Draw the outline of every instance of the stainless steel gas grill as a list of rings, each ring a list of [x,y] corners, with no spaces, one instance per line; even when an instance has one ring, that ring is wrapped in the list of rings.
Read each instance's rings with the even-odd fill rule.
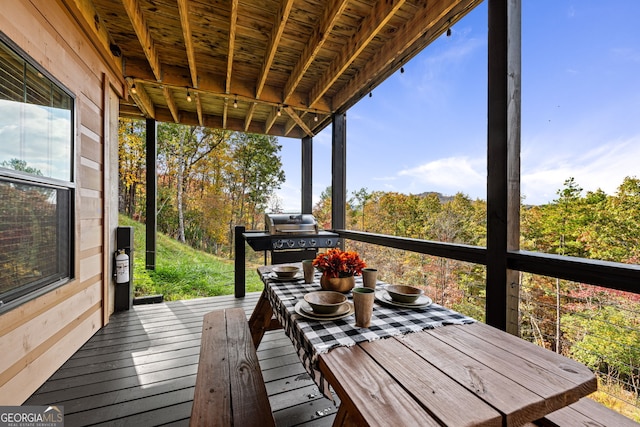
[[[265,214],[265,231],[248,231],[243,233],[244,238],[252,249],[256,251],[269,251],[271,255],[271,264],[278,264],[288,262],[295,262],[316,257],[318,248],[330,248],[338,246],[338,235],[329,231],[319,230],[318,224],[314,216],[310,214]]]

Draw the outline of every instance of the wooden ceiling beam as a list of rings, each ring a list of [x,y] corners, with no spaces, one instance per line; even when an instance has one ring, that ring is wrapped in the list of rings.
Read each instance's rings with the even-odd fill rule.
[[[289,116],[293,121],[296,124],[304,131],[307,136],[312,136],[314,135],[312,131],[302,119],[294,110],[294,109],[289,106],[284,106],[284,110]],[[288,129],[285,134],[287,134],[292,129]]]
[[[122,0],[124,7],[143,49],[145,55],[157,81],[162,81],[162,72],[160,64],[160,60],[152,37],[139,4],[137,0]]]
[[[347,101],[361,91],[363,95],[371,90],[367,86],[379,81],[386,76],[381,76],[381,70],[394,71],[388,67],[396,60],[398,68],[413,56],[407,57],[407,50],[422,37],[422,46],[417,46],[409,53],[414,55],[445,31],[446,27],[459,20],[482,0],[462,0],[454,4],[445,0],[436,0],[428,3],[428,6],[421,9],[412,18],[396,31],[394,39],[388,44],[387,48],[379,50],[374,56],[351,80],[347,85],[338,92],[332,101],[332,105],[341,105],[345,104],[347,108],[352,105],[346,105]],[[400,58],[397,52],[405,52],[404,56]],[[444,25],[437,25],[440,21]]]
[[[197,92],[193,95],[195,96],[196,106],[196,110],[198,118],[198,122],[200,126],[204,126],[203,109],[202,105],[202,101],[199,93]]]
[[[228,98],[225,97],[224,99],[222,115],[222,128],[225,129],[227,128],[228,110]]]
[[[324,9],[322,18],[307,42],[298,61],[294,67],[284,87],[283,99],[283,103],[289,103],[291,98],[304,75],[329,37],[331,30],[335,25],[346,7],[348,0],[331,0]]]
[[[274,107],[272,108],[270,113],[265,122],[264,131],[262,131],[266,134],[268,134],[275,123],[278,117],[278,109],[282,107],[277,106],[279,107]]]
[[[256,91],[255,95],[256,99],[260,99],[261,94],[276,53],[279,44],[287,22],[294,0],[283,0],[276,16],[268,42],[266,52],[256,86]]]
[[[172,117],[175,123],[180,123],[178,111],[178,109],[175,103],[175,100],[170,90],[167,86],[163,86],[163,93]]]
[[[144,116],[150,118],[155,118],[155,109],[154,105],[145,90],[144,86],[141,82],[137,82],[129,77],[125,79],[129,90],[129,94],[136,104]],[[135,90],[133,89],[135,84]]]
[[[314,86],[310,93],[309,100],[309,107],[314,106],[317,102],[335,82],[387,23],[405,2],[405,0],[379,0],[370,14],[365,17],[359,27],[355,32],[336,58],[332,62],[327,70]]]
[[[238,0],[232,0],[231,3],[230,17],[229,28],[229,37],[227,59],[227,64],[225,84],[225,94],[230,94],[231,89],[232,73],[234,52],[236,35],[237,26],[238,8]]]
[[[282,126],[273,124],[270,128],[269,132],[265,132],[262,123],[254,122],[247,130],[243,130],[244,121],[240,119],[229,119],[227,123],[227,130],[233,131],[280,136],[285,135]],[[212,128],[222,129],[222,117],[215,115],[204,115],[204,126]],[[199,126],[198,119],[195,113],[181,112],[181,124]],[[156,114],[156,120],[160,122],[172,122],[173,120],[171,113],[167,108],[158,108]],[[301,138],[305,136],[304,132],[297,127],[286,137],[297,138]],[[137,118],[134,114],[130,114],[130,117]]]
[[[198,80],[197,67],[190,23],[188,11],[188,0],[178,0],[178,5],[182,30],[184,40],[192,83],[191,86],[197,89],[198,85]]]
[[[247,132],[252,121],[253,115],[257,106],[257,102],[251,102],[247,113],[245,116],[244,124],[243,129],[244,132]]]
[[[235,79],[232,83],[234,90],[233,96],[237,95],[239,100],[246,102],[253,102],[257,101],[264,104],[276,105],[281,103],[282,94],[276,87],[265,85],[260,101],[254,97],[254,81],[244,81]],[[195,92],[221,98],[228,97],[224,88],[224,77],[220,75],[212,75],[204,73],[199,73],[199,88]],[[163,64],[163,80],[162,84],[178,88],[190,87],[190,80],[186,76],[188,70]],[[156,85],[153,74],[149,72],[145,62],[128,60],[126,64],[126,75],[134,76],[136,80],[145,82],[151,85]],[[298,110],[307,109],[306,94],[297,91],[287,104]],[[312,110],[325,114],[331,113],[327,99],[323,97]]]

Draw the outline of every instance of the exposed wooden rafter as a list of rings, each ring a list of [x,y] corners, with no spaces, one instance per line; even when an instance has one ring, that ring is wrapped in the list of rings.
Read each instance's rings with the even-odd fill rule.
[[[198,85],[198,78],[196,61],[191,30],[191,26],[189,21],[188,6],[188,0],[178,0],[178,6],[183,36],[184,38],[186,51],[192,83],[191,86],[197,89]]]
[[[163,89],[164,96],[167,102],[167,104],[172,116],[175,123],[179,123],[180,122],[179,118],[178,109],[175,103],[175,100],[169,88],[165,86]]]
[[[137,0],[121,0],[124,6],[127,14],[136,34],[153,73],[157,81],[162,81],[162,73],[159,56],[155,47],[155,44],[145,20],[143,13]]]
[[[269,134],[271,129],[278,117],[278,110],[282,108],[279,106],[277,107],[273,107],[270,112],[265,122],[264,132],[265,134]]]
[[[289,106],[285,106],[284,110],[295,123],[296,124],[309,136],[313,136],[313,132],[311,130],[298,114]]]
[[[204,117],[203,112],[202,101],[199,93],[196,92],[194,95],[195,97],[196,106],[196,110],[198,118],[198,122],[200,126],[204,126]]]
[[[382,0],[377,2],[373,10],[362,22],[358,30],[354,34],[338,55],[332,62],[327,70],[314,86],[310,93],[309,100],[309,106],[314,106],[331,86],[350,65],[384,26],[398,9],[404,4],[405,0]]]
[[[134,100],[137,105],[145,116],[151,118],[155,118],[156,114],[154,105],[151,101],[142,84],[135,82],[132,78],[128,77],[126,80],[130,95]],[[135,90],[133,90],[134,84],[135,86]]]
[[[201,0],[53,0],[62,3],[106,56],[121,57],[122,88],[121,115],[134,118],[152,117],[158,120],[295,138],[315,135],[331,124],[334,114],[344,112],[482,0],[276,0],[269,2],[246,0],[207,1]],[[137,95],[126,96],[126,85],[131,85],[134,80],[139,88]],[[184,102],[185,87],[191,91],[192,103]],[[125,83],[125,75],[133,80]]]
[[[234,53],[237,28],[238,6],[238,0],[231,0],[231,9],[229,27],[229,36],[228,43],[227,64],[226,70],[225,89],[225,94],[229,95],[231,90],[232,74]]]
[[[222,122],[222,127],[223,129],[227,129],[228,109],[228,99],[229,98],[225,97],[223,103]]]
[[[199,86],[195,92],[219,98],[229,97],[224,86],[224,75],[211,75],[204,73],[199,73]],[[184,71],[165,64],[163,68],[163,80],[162,85],[167,85],[173,87],[191,87],[191,79],[186,77]],[[128,60],[126,64],[126,74],[136,76],[136,81],[142,81],[150,85],[157,85],[152,74],[147,69],[146,62],[142,63],[140,61]],[[248,103],[256,101],[253,89],[255,81],[244,81],[236,79],[232,83],[235,95],[241,100]],[[265,85],[260,102],[264,104],[276,105],[282,103],[282,94],[273,86]],[[306,95],[298,91],[291,98],[287,104],[296,106],[296,109],[306,109]],[[317,110],[324,114],[330,114],[331,110],[324,97],[312,110]]]
[[[257,102],[252,102],[249,107],[249,109],[246,115],[245,116],[244,126],[243,128],[244,132],[247,132],[251,123],[253,115],[257,106]]]
[[[334,26],[343,12],[347,4],[347,0],[332,0],[326,6],[322,18],[309,39],[299,59],[285,84],[283,96],[283,103],[289,103],[292,96],[302,78],[314,60],[328,38],[331,30]]]
[[[260,97],[279,44],[283,32],[293,4],[293,0],[283,0],[278,11],[267,45],[266,53],[263,62],[259,77],[256,86],[256,92],[255,96],[258,100]]]

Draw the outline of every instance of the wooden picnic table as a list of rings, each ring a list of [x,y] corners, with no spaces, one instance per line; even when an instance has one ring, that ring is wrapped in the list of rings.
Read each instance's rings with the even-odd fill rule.
[[[596,376],[584,365],[485,324],[476,322],[471,324],[452,324],[345,346],[339,346],[313,356],[317,370],[342,401],[333,425],[408,426],[470,426],[474,425],[519,426],[539,419],[597,390]],[[273,284],[266,278],[267,266],[258,270],[265,281],[265,292],[250,322],[254,342],[259,340],[264,328],[273,328],[272,313],[291,330],[304,320],[285,306],[292,301],[279,301],[277,293],[268,291]],[[312,358],[300,341],[305,334],[296,330],[297,336],[289,336],[298,348],[301,359],[308,363]],[[301,283],[290,283],[290,290],[300,287]],[[338,322],[335,329],[346,327]],[[325,324],[327,329],[332,329],[332,324]],[[376,307],[381,311],[389,308]]]
[[[469,325],[453,325],[372,342],[364,342],[352,347],[340,347],[319,356],[320,369],[341,399],[341,405],[334,425],[400,425],[467,426],[476,425],[517,426],[539,419],[552,412],[575,402],[596,390],[597,384],[594,374],[583,365],[482,323]]]

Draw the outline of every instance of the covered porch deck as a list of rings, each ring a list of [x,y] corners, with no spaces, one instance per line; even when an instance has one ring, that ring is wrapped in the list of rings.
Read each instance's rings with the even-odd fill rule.
[[[249,293],[243,298],[235,298],[231,295],[134,306],[131,310],[114,315],[108,325],[100,330],[83,346],[26,401],[24,405],[44,405],[55,404],[64,406],[65,424],[69,426],[104,425],[189,425],[198,362],[203,315],[213,310],[241,306],[249,317],[261,293]],[[322,396],[300,362],[289,339],[281,330],[266,333],[257,352],[277,426],[331,426],[338,406]]]

